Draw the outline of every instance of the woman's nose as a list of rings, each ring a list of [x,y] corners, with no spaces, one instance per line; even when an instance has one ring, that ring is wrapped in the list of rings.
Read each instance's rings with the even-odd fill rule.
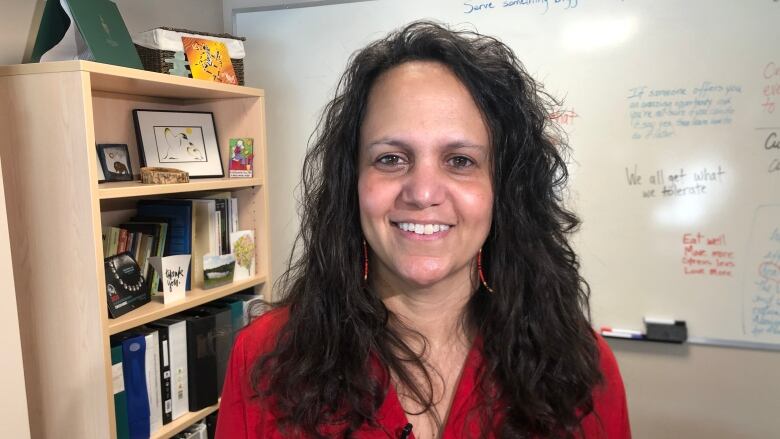
[[[401,201],[405,204],[418,209],[422,209],[441,204],[446,196],[446,177],[438,166],[434,163],[418,162],[411,168],[406,177],[401,195]]]

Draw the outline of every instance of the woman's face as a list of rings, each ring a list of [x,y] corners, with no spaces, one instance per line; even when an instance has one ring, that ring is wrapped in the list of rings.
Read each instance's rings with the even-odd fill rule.
[[[369,95],[366,115],[361,128],[358,161],[359,172],[358,189],[362,230],[374,256],[370,262],[371,273],[398,286],[429,287],[446,280],[470,282],[475,256],[488,235],[491,224],[493,196],[491,173],[489,134],[481,113],[466,88],[446,66],[433,62],[412,61],[393,68],[378,78]]]

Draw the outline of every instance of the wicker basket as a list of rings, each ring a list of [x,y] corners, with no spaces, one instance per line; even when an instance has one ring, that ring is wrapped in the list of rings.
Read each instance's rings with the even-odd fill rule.
[[[172,66],[164,59],[169,59],[174,57],[174,51],[152,49],[136,44],[134,44],[145,70],[168,74]],[[194,34],[209,37],[214,37],[231,39],[245,41],[247,38],[234,36],[229,34],[219,34],[209,33],[166,27],[162,27],[161,29],[177,32]],[[239,85],[244,85],[244,64],[242,59],[231,58],[231,62],[237,78]]]

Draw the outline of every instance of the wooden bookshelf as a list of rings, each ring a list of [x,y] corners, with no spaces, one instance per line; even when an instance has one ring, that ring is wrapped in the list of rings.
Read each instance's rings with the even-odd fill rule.
[[[265,98],[263,90],[190,79],[84,61],[68,61],[0,67],[0,126],[4,126],[0,146],[17,300],[29,412],[36,415],[31,427],[31,437],[116,438],[109,336],[249,288],[271,300],[270,275],[269,213],[267,192]],[[146,197],[196,197],[213,192],[228,192],[239,201],[239,229],[256,231],[256,277],[208,290],[193,288],[182,302],[167,305],[154,301],[117,319],[108,319],[101,226],[119,224],[134,215],[136,202]],[[144,185],[137,182],[117,182],[98,184],[96,143],[126,143],[130,151],[131,166],[136,175],[140,170],[131,110],[148,109],[213,112],[225,173],[228,168],[228,138],[254,137],[255,176],[249,179],[207,178],[174,185]],[[152,435],[156,438],[169,437],[217,409],[216,405],[182,417]]]
[[[143,184],[138,181],[126,182],[109,182],[100,184],[98,191],[100,200],[122,198],[156,196],[181,193],[222,190],[229,190],[254,186],[259,186],[263,184],[260,178],[235,179],[223,178],[209,178],[205,179],[194,179],[187,183],[173,184],[163,184],[155,185]]]
[[[115,319],[109,319],[108,332],[112,335],[186,310],[229,295],[242,290],[263,284],[266,280],[266,276],[256,276],[246,280],[239,281],[223,286],[205,290],[197,288],[187,291],[185,299],[169,304],[163,304],[161,297],[154,297],[152,302]]]
[[[159,430],[151,434],[151,439],[167,439],[172,437],[186,428],[218,410],[219,404],[207,407],[197,412],[190,412],[165,425]]]

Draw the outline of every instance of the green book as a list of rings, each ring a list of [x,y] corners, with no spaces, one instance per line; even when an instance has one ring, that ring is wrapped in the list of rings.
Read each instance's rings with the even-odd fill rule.
[[[46,2],[32,55],[32,62],[38,62],[45,53],[60,42],[66,35],[67,30],[74,25],[71,21],[71,16],[82,39],[88,48],[89,58],[98,62],[134,68],[144,69],[116,4],[109,0],[50,0]],[[66,11],[62,3],[66,4],[70,14]],[[73,53],[74,57],[79,54]]]
[[[114,398],[117,439],[129,439],[129,431],[126,394],[124,390],[123,361],[122,346],[118,345],[111,348],[111,354]]]

